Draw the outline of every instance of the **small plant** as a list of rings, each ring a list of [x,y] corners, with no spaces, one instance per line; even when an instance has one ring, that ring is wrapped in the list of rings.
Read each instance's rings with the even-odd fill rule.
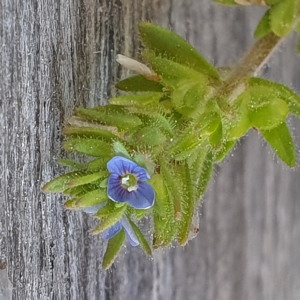
[[[120,55],[116,58],[122,65],[139,73],[118,83],[116,87],[128,94],[111,99],[108,105],[89,109],[77,108],[64,131],[66,138],[64,148],[69,151],[86,154],[94,159],[84,165],[64,160],[64,164],[71,166],[76,170],[51,181],[44,186],[43,191],[53,193],[62,193],[72,198],[64,204],[67,209],[83,210],[100,220],[100,224],[92,233],[101,234],[109,244],[102,264],[106,269],[110,267],[127,238],[132,246],[140,245],[146,254],[152,255],[152,249],[166,248],[175,240],[183,246],[198,233],[197,211],[213,172],[214,165],[221,162],[248,131],[254,129],[261,134],[285,164],[293,168],[296,164],[296,151],[286,120],[290,113],[300,117],[300,98],[292,91],[283,85],[255,77],[260,69],[283,38],[289,34],[299,25],[299,0],[219,0],[220,3],[229,5],[248,4],[268,5],[269,9],[257,27],[255,35],[259,39],[253,49],[232,69],[223,75],[194,48],[177,34],[153,24],[144,22],[139,25],[140,36],[145,48],[142,54],[144,63]],[[153,222],[153,239],[150,246],[139,227],[139,221],[150,214]]]

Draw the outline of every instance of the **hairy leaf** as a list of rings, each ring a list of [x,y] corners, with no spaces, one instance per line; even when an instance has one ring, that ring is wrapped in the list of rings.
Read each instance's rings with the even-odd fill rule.
[[[163,95],[162,93],[145,93],[147,94],[130,95],[122,96],[110,99],[110,104],[118,105],[131,106],[141,106],[158,105],[159,102]]]
[[[123,205],[119,206],[118,203],[116,203],[112,201],[109,200],[106,205],[102,208],[101,209],[96,215],[96,217],[105,219],[113,215],[121,213],[123,216],[124,210],[126,210],[127,205]]]
[[[172,200],[174,204],[174,208],[175,214],[174,218],[177,220],[180,220],[182,216],[181,206],[180,195],[180,186],[176,180],[176,175],[179,170],[178,169],[177,170],[175,165],[171,164],[169,164],[162,159],[161,160],[161,171],[163,176],[164,182],[167,188],[169,195]]]
[[[141,145],[154,146],[163,144],[166,140],[166,137],[159,129],[149,126],[140,129],[135,132],[132,137],[132,142],[137,142]]]
[[[158,128],[169,135],[169,136],[173,136],[174,132],[172,126],[167,118],[162,115],[162,114],[155,111],[150,111],[152,110],[147,107],[142,108],[140,107],[132,107],[128,108],[129,113],[130,112],[137,115],[142,121],[146,126],[154,126]]]
[[[75,138],[87,138],[102,139],[110,141],[118,138],[117,136],[110,132],[109,131],[98,128],[86,127],[65,127],[63,131],[64,135]]]
[[[106,189],[98,189],[91,191],[77,198],[72,199],[68,201],[65,203],[65,207],[69,209],[81,209],[93,206],[104,203],[108,200],[107,193]]]
[[[178,240],[179,244],[183,246],[187,244],[191,227],[193,217],[195,208],[195,202],[193,190],[193,184],[190,170],[187,163],[185,163],[184,167],[183,165],[184,171],[184,176],[179,179],[184,182],[183,183],[183,189],[181,192],[182,220],[181,220],[179,225]]]
[[[285,101],[278,99],[274,98],[272,102],[259,108],[249,109],[248,113],[248,117],[252,126],[253,126],[260,129],[271,129],[275,127],[285,121],[286,117],[288,116],[289,110],[288,106]]]
[[[197,83],[202,86],[207,85],[208,80],[207,76],[192,69],[186,66],[180,64],[176,62],[159,56],[154,56],[152,53],[146,52],[142,54],[146,60],[151,64],[155,72],[162,76],[161,83],[170,88],[175,88],[185,83],[189,84],[190,82]]]
[[[173,240],[177,232],[177,224],[174,219],[174,204],[170,197],[166,185],[165,187],[163,176],[159,174],[155,174],[151,179],[150,183],[154,188],[156,192],[156,202],[153,209],[154,223],[155,230],[154,235],[153,247],[156,249],[162,247],[167,247]]]
[[[286,86],[273,82],[268,81],[264,79],[258,78],[252,78],[249,80],[249,84],[254,87],[257,86],[261,86],[265,87],[269,89],[269,94],[273,94],[273,97],[279,98],[285,101],[289,106],[289,111],[300,118],[300,100],[299,96]]]
[[[117,235],[108,241],[108,244],[106,252],[103,259],[103,268],[105,269],[109,269],[115,260],[125,242],[126,238],[126,234],[124,229],[122,229]]]
[[[153,92],[162,92],[163,88],[163,87],[159,82],[151,81],[147,79],[141,75],[137,75],[123,80],[116,84],[116,87],[121,90],[129,92],[148,92],[146,91]]]
[[[72,160],[64,159],[60,159],[58,162],[60,165],[69,167],[75,170],[82,170],[86,169],[86,165],[78,163]]]
[[[295,166],[297,162],[297,158],[294,143],[289,130],[286,124],[287,123],[282,123],[282,124],[270,130],[261,131],[264,137],[271,146],[275,151],[277,155],[281,158],[281,160],[287,164],[288,166],[293,167]]]
[[[68,188],[72,188],[77,186],[84,185],[89,183],[94,182],[101,178],[103,178],[109,175],[107,171],[100,171],[100,172],[87,175],[74,179],[67,183],[67,186]]]
[[[95,172],[107,170],[107,164],[108,160],[103,158],[99,158],[92,161],[88,164],[88,171],[93,172]]]
[[[225,159],[230,152],[234,147],[236,145],[236,141],[226,141],[222,146],[221,150],[218,151],[215,158],[215,163],[219,163]]]
[[[281,37],[286,36],[292,32],[296,18],[299,1],[300,0],[285,0],[279,2],[272,6],[271,10],[270,11],[270,22],[272,30],[276,35],[281,36]]]
[[[141,38],[146,47],[152,51],[158,56],[161,56],[177,62],[183,65],[185,65],[198,71],[218,79],[219,77],[217,70],[203,58],[201,54],[191,45],[181,37],[175,33],[156,25],[145,22],[141,22],[139,26]]]
[[[270,10],[267,10],[265,14],[259,23],[254,34],[255,38],[259,39],[267,35],[272,31],[270,21]]]
[[[117,141],[118,142],[114,142],[113,145],[114,151],[117,156],[122,156],[130,160],[131,160],[131,156],[130,155],[124,146],[121,142]]]
[[[43,191],[47,193],[60,193],[67,189],[68,188],[67,184],[71,181],[76,178],[79,178],[86,175],[87,173],[88,172],[76,171],[75,172],[71,172],[61,176],[49,182],[43,187]]]
[[[152,254],[152,250],[148,242],[145,237],[141,231],[135,223],[129,219],[129,223],[130,223],[139,241],[141,247],[144,251],[147,254],[151,256]]]
[[[96,235],[102,233],[114,225],[121,220],[127,208],[127,204],[122,205],[124,206],[117,207],[115,208],[113,213],[109,214],[108,214],[103,218],[102,219],[100,225],[98,225],[96,229],[93,230],[93,234]],[[100,212],[95,216],[99,216],[100,213],[101,215],[101,209]]]
[[[136,116],[125,114],[124,108],[117,106],[107,106],[103,107],[99,107],[91,109],[87,109],[81,108],[76,109],[76,114],[81,117],[90,120],[106,125],[110,126],[114,126],[121,130],[130,130],[142,124],[141,120]]]
[[[75,139],[69,140],[64,143],[64,147],[66,150],[80,153],[96,157],[109,157],[113,155],[113,153],[111,145],[103,141],[95,139],[80,139],[79,138]]]

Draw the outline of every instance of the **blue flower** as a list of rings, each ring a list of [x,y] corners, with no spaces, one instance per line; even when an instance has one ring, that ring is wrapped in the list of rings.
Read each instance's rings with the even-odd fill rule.
[[[112,201],[120,203],[127,203],[134,208],[139,209],[147,209],[153,206],[155,201],[155,192],[153,188],[150,184],[146,183],[151,178],[147,170],[139,166],[135,163],[130,160],[120,156],[116,156],[108,162],[107,166],[109,171],[111,175],[108,182],[108,196]]]
[[[108,240],[114,237],[115,236],[124,228],[129,242],[134,247],[139,245],[139,242],[137,237],[134,231],[127,218],[125,217],[124,216],[121,220],[111,227],[105,231],[103,232],[102,236],[104,240]]]

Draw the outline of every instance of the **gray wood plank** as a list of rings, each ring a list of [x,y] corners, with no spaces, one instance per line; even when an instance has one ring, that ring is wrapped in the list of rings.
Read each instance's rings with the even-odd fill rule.
[[[83,214],[64,211],[62,204],[64,200],[61,196],[45,196],[40,190],[42,184],[65,171],[56,162],[59,157],[74,157],[61,149],[62,138],[61,129],[75,107],[82,105],[89,107],[105,104],[108,98],[116,93],[113,84],[128,73],[115,64],[114,57],[118,52],[138,58],[140,44],[138,40],[137,25],[140,20],[150,20],[173,29],[189,40],[211,61],[219,66],[232,65],[253,42],[252,33],[262,12],[257,8],[233,9],[217,6],[209,0],[161,0],[80,0],[69,1],[47,0],[2,0],[0,4],[1,32],[0,112],[1,156],[0,207],[0,263],[7,264],[7,271],[13,286],[13,299],[194,299],[215,300],[300,299],[300,198],[300,169],[290,170],[277,160],[272,152],[255,132],[241,142],[230,158],[218,168],[201,209],[201,227],[199,235],[183,249],[178,247],[156,252],[153,260],[144,257],[140,249],[126,248],[110,272],[101,271],[101,261],[105,246],[100,237],[92,237],[89,233],[95,222]],[[296,38],[292,35],[275,55],[266,71],[266,77],[286,84],[300,91],[299,77],[300,61],[296,51]],[[291,119],[290,123],[299,148],[299,121]]]

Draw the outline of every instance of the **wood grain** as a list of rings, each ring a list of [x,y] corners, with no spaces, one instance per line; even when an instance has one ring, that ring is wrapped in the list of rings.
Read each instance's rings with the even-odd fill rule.
[[[63,210],[63,197],[44,195],[41,191],[41,185],[65,171],[56,163],[59,157],[74,157],[61,149],[62,138],[61,131],[64,123],[76,106],[91,107],[104,104],[116,91],[113,85],[120,78],[129,74],[116,65],[114,58],[117,53],[138,57],[140,44],[137,32],[137,23],[142,20],[150,20],[174,30],[189,40],[212,62],[219,66],[232,65],[254,41],[252,37],[256,24],[263,12],[258,8],[233,9],[215,5],[209,0],[72,0],[0,0],[1,35],[0,110],[1,157],[0,206],[0,264],[6,265],[9,278],[13,285],[13,299],[133,299],[145,299],[258,300],[298,300],[300,293],[300,171],[288,169],[280,163],[258,134],[253,132],[241,142],[230,158],[217,169],[201,210],[201,227],[199,235],[183,249],[178,247],[155,253],[153,260],[145,257],[139,248],[126,248],[111,271],[104,272],[100,269],[105,245],[101,239],[90,234],[94,221],[83,214]],[[296,49],[296,39],[294,35],[282,45],[265,71],[266,77],[287,84],[300,92],[299,76],[300,62]],[[290,123],[299,148],[300,122],[292,119]]]

